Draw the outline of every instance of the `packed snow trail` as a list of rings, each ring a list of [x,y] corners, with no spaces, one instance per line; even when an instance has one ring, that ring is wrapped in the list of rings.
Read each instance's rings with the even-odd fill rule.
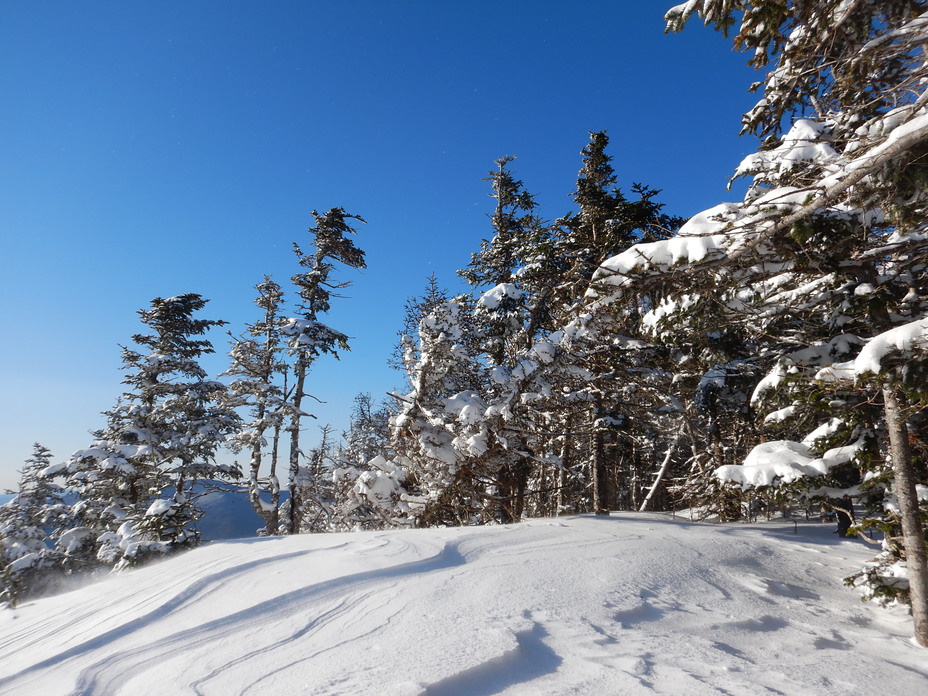
[[[172,559],[0,613],[0,694],[94,695],[364,694],[450,696],[501,694],[725,694],[730,696],[872,694],[891,684],[897,693],[928,693],[927,653],[909,642],[910,622],[904,612],[864,604],[839,581],[873,553],[861,542],[837,539],[828,525],[801,522],[795,535],[792,523],[724,526],[688,523],[658,515],[622,514],[608,518],[578,517],[530,521],[510,526],[302,536],[214,543]]]

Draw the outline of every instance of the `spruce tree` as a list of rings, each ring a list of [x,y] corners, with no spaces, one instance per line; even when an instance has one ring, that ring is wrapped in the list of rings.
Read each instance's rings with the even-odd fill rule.
[[[571,196],[578,209],[558,220],[555,244],[559,255],[567,265],[562,276],[559,292],[562,304],[568,305],[581,300],[590,279],[602,261],[638,242],[667,238],[683,220],[664,213],[662,204],[654,199],[661,192],[639,183],[633,183],[632,190],[638,198],[629,200],[617,186],[617,179],[611,157],[606,150],[610,141],[606,131],[590,132],[590,140],[581,152],[582,166],[579,172],[575,190]]]
[[[417,348],[419,322],[437,307],[447,302],[451,299],[447,290],[439,284],[437,276],[433,273],[427,278],[426,287],[420,296],[408,298],[405,303],[403,320],[401,329],[397,331],[398,341],[388,361],[390,367],[399,371],[405,376],[407,372],[407,357],[411,348]]]
[[[216,462],[216,453],[227,437],[238,428],[239,418],[224,398],[226,386],[208,378],[197,358],[214,351],[210,342],[202,336],[212,327],[225,325],[223,321],[200,319],[193,317],[208,302],[198,294],[190,293],[165,299],[157,298],[138,315],[152,333],[133,335],[136,348],[123,347],[124,383],[130,388],[107,415],[106,427],[94,433],[96,440],[89,448],[73,453],[67,468],[68,486],[80,497],[74,511],[81,524],[67,540],[76,563],[89,564],[92,553],[102,563],[120,568],[140,561],[151,555],[198,544],[196,522],[201,512],[196,508],[194,483],[202,479],[240,476],[236,467]]]
[[[405,510],[400,498],[404,492],[405,472],[393,462],[389,444],[389,413],[386,408],[375,406],[370,394],[362,393],[355,397],[348,430],[343,433],[344,444],[335,454],[335,468],[333,473],[335,488],[335,507],[333,519],[337,529],[378,529],[396,525],[399,517]]]
[[[623,507],[637,508],[637,493],[644,483],[639,474],[635,444],[650,441],[647,433],[654,430],[651,416],[644,404],[652,405],[654,399],[643,395],[655,388],[657,371],[644,369],[630,339],[639,337],[638,327],[625,321],[618,333],[615,326],[590,335],[592,344],[585,350],[583,364],[592,377],[579,387],[583,395],[571,404],[563,421],[571,439],[584,432],[586,442],[577,442],[568,448],[575,467],[582,464],[589,478],[592,510],[603,515],[620,502],[618,487],[625,491]],[[572,198],[578,209],[558,220],[554,233],[554,247],[565,264],[552,299],[560,309],[559,322],[564,325],[581,320],[584,311],[580,305],[591,276],[602,261],[639,241],[665,238],[682,221],[663,212],[663,205],[656,200],[657,191],[636,182],[632,187],[637,199],[628,199],[617,186],[617,177],[608,151],[609,138],[605,131],[590,132],[590,140],[581,152],[582,164]],[[629,402],[641,402],[640,419],[630,418]],[[620,463],[624,463],[623,481],[618,481]],[[627,398],[636,385],[641,387],[632,399]]]
[[[316,358],[327,354],[337,358],[339,350],[349,350],[348,336],[322,323],[320,317],[330,310],[331,301],[339,291],[349,286],[351,282],[334,280],[333,272],[338,264],[357,269],[366,268],[364,252],[356,247],[352,238],[357,233],[350,221],[365,222],[359,216],[348,214],[343,208],[333,208],[322,214],[312,211],[315,224],[309,230],[312,240],[311,250],[307,253],[295,242],[294,249],[300,266],[305,269],[292,277],[299,299],[298,316],[292,318],[281,330],[287,338],[288,349],[295,359],[293,392],[289,401],[290,419],[288,429],[290,437],[289,458],[289,484],[290,500],[288,525],[292,533],[298,533],[302,525],[301,516],[303,491],[315,485],[299,462],[301,455],[300,440],[302,419],[309,415],[302,408],[308,374]]]
[[[278,284],[268,276],[255,287],[259,294],[254,303],[263,311],[263,318],[246,327],[246,336],[234,341],[230,353],[232,365],[224,374],[234,377],[229,388],[230,404],[235,407],[245,406],[250,410],[252,419],[229,439],[233,450],[247,449],[250,455],[248,480],[250,500],[255,511],[265,522],[264,535],[276,535],[279,524],[280,498],[280,484],[277,472],[279,439],[286,414],[286,378],[289,367],[282,354],[286,348],[280,332],[287,320],[282,316],[283,292]],[[269,432],[271,440],[270,461],[266,477],[262,477],[262,465]]]
[[[51,464],[52,453],[40,443],[35,443],[32,456],[25,461],[17,493],[14,498],[0,507],[0,602],[13,607],[22,599],[39,594],[63,571],[63,557],[54,544],[70,523],[70,512],[63,498],[63,489],[52,480],[56,467]]]
[[[694,0],[672,9],[667,16],[671,29],[679,29],[693,12],[725,32],[740,22],[734,45],[752,52],[751,63],[758,67],[773,63],[773,70],[754,87],[763,90],[762,99],[744,117],[745,130],[765,137],[759,151],[745,160],[735,173],[754,177],[743,203],[719,205],[693,218],[674,240],[641,244],[605,262],[595,278],[597,307],[621,306],[637,295],[656,301],[648,319],[668,332],[710,321],[737,325],[757,342],[756,364],[771,368],[754,393],[759,408],[767,395],[790,389],[792,402],[765,416],[773,422],[821,423],[800,442],[763,443],[750,452],[743,467],[721,467],[715,477],[754,486],[774,482],[761,456],[779,447],[803,458],[807,471],[836,478],[842,467],[884,481],[879,496],[901,532],[899,549],[907,574],[917,642],[928,646],[928,565],[925,558],[925,522],[920,519],[916,489],[921,473],[909,448],[910,434],[923,426],[916,416],[928,401],[925,390],[926,300],[925,222],[928,203],[923,185],[928,132],[922,71],[926,33],[922,18],[926,3],[902,1],[872,2]],[[778,480],[784,485],[805,475],[802,468],[782,463]]]

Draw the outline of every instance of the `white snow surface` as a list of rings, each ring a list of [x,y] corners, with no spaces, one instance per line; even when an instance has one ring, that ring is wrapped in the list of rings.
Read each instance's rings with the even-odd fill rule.
[[[536,520],[508,526],[315,535],[220,542],[56,596],[33,601],[0,613],[0,694],[114,695],[351,694],[461,696],[496,694],[799,695],[884,693],[888,684],[898,694],[923,694],[928,678],[926,651],[910,642],[911,622],[903,611],[863,603],[839,581],[875,553],[860,541],[837,539],[829,524],[788,522],[724,526],[691,523],[666,516],[627,513],[604,518],[587,516]]]

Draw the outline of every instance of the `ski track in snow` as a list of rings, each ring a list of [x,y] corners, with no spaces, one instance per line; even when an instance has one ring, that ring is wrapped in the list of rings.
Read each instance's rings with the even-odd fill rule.
[[[0,614],[0,694],[99,696],[317,694],[408,696],[477,696],[495,694],[720,694],[725,696],[871,694],[891,683],[898,693],[928,693],[927,653],[909,642],[910,621],[904,612],[864,604],[839,581],[874,553],[862,542],[836,539],[828,525],[780,523],[724,526],[686,523],[659,515],[619,514],[608,518],[578,517],[531,521],[507,526],[304,536],[223,542]]]

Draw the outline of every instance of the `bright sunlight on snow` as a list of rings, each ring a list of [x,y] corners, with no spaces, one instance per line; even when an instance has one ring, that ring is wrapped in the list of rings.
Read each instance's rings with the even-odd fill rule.
[[[30,602],[1,614],[0,693],[117,695],[348,694],[459,696],[494,694],[842,695],[879,693],[890,683],[898,694],[923,694],[928,675],[923,651],[910,643],[911,623],[905,612],[863,603],[839,581],[873,553],[862,541],[837,539],[830,525],[803,521],[737,525],[696,524],[666,515],[621,514],[606,518],[580,517],[537,519],[509,526],[293,536],[221,542],[61,595]]]

